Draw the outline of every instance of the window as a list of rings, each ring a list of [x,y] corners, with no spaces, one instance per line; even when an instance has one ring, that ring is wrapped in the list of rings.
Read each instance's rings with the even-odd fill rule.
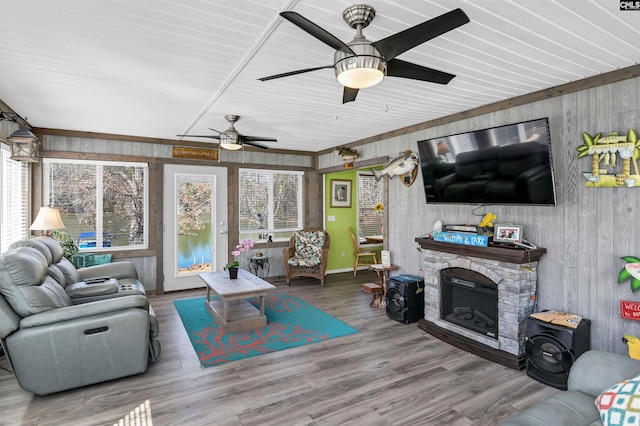
[[[303,200],[302,193],[304,172],[239,169],[239,229],[240,239],[250,239],[258,241],[267,241],[270,235],[273,240],[288,240],[293,232],[303,228]]]
[[[5,253],[11,244],[19,240],[28,236],[29,191],[28,168],[27,163],[11,160],[9,147],[4,144],[0,144],[1,157],[0,170],[0,202],[2,215],[0,221],[0,252]]]
[[[381,236],[384,222],[383,210],[376,210],[376,205],[383,206],[384,190],[383,180],[377,181],[373,175],[369,173],[358,173],[358,233],[360,242],[364,242],[367,237]]]
[[[44,204],[59,209],[68,234],[78,242],[81,250],[93,251],[97,249],[120,248],[146,248],[148,244],[148,212],[148,165],[144,163],[43,159],[44,185]]]

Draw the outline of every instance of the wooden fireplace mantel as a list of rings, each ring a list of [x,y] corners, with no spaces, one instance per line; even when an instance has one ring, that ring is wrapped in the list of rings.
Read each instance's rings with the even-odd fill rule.
[[[537,262],[546,252],[546,248],[526,249],[525,248],[493,246],[483,247],[479,247],[436,241],[429,238],[419,237],[414,240],[420,244],[421,248],[436,251],[438,251],[467,256],[495,260],[518,264]]]

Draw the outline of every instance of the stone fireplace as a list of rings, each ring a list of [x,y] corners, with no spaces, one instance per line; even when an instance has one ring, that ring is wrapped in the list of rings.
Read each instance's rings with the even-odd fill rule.
[[[425,305],[424,319],[419,322],[420,328],[440,339],[475,354],[515,369],[524,368],[526,321],[534,307],[537,284],[537,268],[539,259],[547,251],[542,248],[532,250],[506,247],[474,247],[435,241],[424,238],[415,238],[422,248],[424,259]],[[479,281],[479,290],[483,293],[477,301],[481,306],[472,306],[474,297],[469,294],[471,282]],[[484,295],[491,293],[491,289],[497,289],[497,307],[492,307],[490,296]],[[457,309],[453,312],[454,306],[450,306],[452,297],[457,299],[453,303]],[[464,323],[465,318],[474,324]]]

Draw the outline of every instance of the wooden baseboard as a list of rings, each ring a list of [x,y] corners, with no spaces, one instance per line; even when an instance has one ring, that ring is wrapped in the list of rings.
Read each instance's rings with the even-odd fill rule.
[[[489,347],[466,337],[454,333],[425,320],[421,319],[418,323],[418,327],[426,332],[443,341],[461,349],[481,357],[500,364],[513,369],[520,370],[524,369],[525,365],[526,355],[519,356],[507,353],[503,351]]]

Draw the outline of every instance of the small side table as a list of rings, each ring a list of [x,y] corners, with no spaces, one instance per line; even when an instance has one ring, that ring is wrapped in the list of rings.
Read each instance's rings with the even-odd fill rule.
[[[397,270],[399,266],[393,265],[371,264],[373,265],[369,265],[369,269],[379,273],[381,279],[382,295],[382,299],[378,306],[380,308],[386,308],[386,302],[385,298],[386,294],[386,284],[388,277],[388,272],[392,270]]]
[[[264,278],[269,276],[270,268],[270,257],[266,256],[253,256],[249,258],[249,271],[260,278]]]

